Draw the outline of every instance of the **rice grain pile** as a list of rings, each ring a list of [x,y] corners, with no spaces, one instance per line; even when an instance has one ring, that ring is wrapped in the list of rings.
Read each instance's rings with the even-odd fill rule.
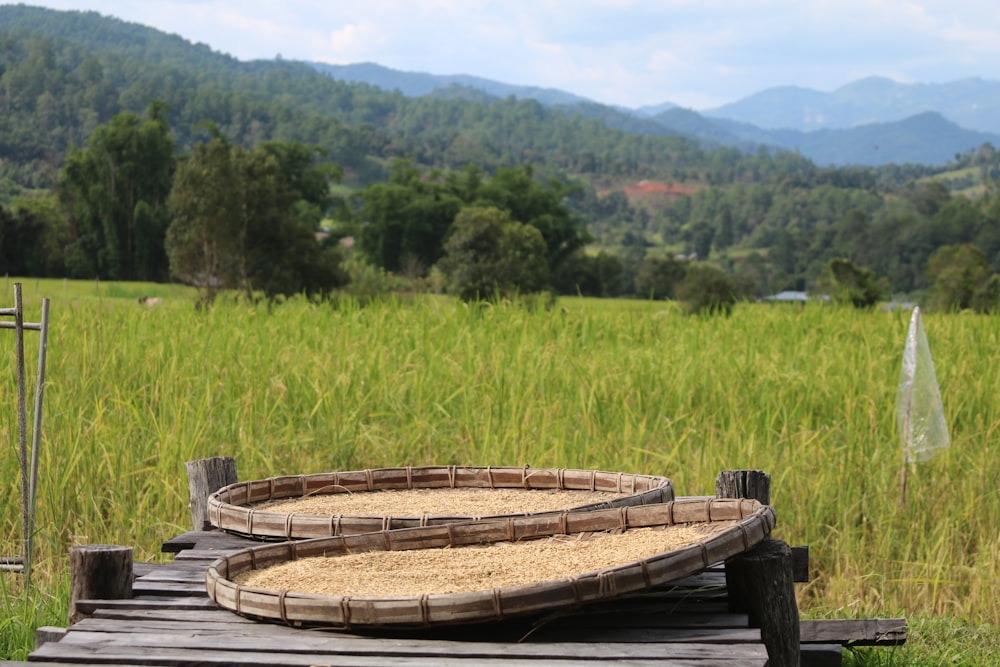
[[[272,590],[290,590],[303,593],[334,596],[399,597],[479,591],[505,587],[536,584],[623,565],[699,542],[732,526],[733,522],[718,522],[635,529],[623,532],[562,536],[511,543],[503,542],[482,546],[370,552],[328,557],[305,558],[262,569],[240,573],[233,578],[239,585]]]
[[[252,505],[255,510],[290,514],[417,517],[425,515],[446,516],[484,516],[554,511],[616,499],[631,494],[582,490],[499,488],[459,488],[382,490],[369,492],[324,494],[268,501]]]

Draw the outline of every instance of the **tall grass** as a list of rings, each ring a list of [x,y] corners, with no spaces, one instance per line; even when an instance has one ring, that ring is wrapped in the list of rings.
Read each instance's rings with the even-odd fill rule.
[[[66,577],[67,546],[86,542],[132,545],[138,559],[157,559],[161,542],[189,528],[184,461],[216,455],[234,456],[242,479],[363,467],[446,464],[595,468],[668,475],[682,495],[712,494],[716,474],[722,469],[757,468],[771,472],[778,539],[811,546],[812,581],[800,588],[800,605],[807,614],[822,616],[897,615],[958,618],[969,624],[1000,624],[1000,605],[993,590],[1000,574],[998,470],[991,453],[1000,439],[996,378],[1000,376],[1000,329],[995,318],[969,315],[926,315],[925,322],[953,440],[952,448],[910,472],[907,502],[900,499],[901,456],[893,403],[909,315],[823,307],[739,306],[729,319],[684,317],[668,304],[564,299],[550,312],[507,306],[470,306],[436,298],[335,308],[293,301],[272,309],[224,303],[197,313],[191,301],[170,293],[161,308],[141,308],[132,297],[145,286],[122,286],[119,298],[96,286],[25,281],[27,314],[43,295],[53,298],[39,496],[36,576],[45,595],[57,597]],[[17,461],[13,446],[0,451],[2,537],[12,554],[19,549]],[[0,442],[15,442],[13,381],[0,383]],[[0,335],[0,377],[12,378],[13,337]]]

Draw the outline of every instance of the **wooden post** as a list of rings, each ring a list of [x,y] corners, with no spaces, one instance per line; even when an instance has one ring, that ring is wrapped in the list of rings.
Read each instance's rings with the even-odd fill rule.
[[[749,551],[726,562],[727,585],[732,581],[739,581],[735,591],[730,588],[730,600],[743,607],[748,615],[750,626],[760,628],[762,637],[768,652],[770,667],[798,667],[800,659],[800,631],[799,618],[793,582],[791,549],[785,542],[776,540],[765,540]],[[738,595],[734,601],[733,592]]]
[[[208,496],[223,487],[238,481],[235,459],[231,457],[214,457],[186,462],[186,466],[189,488],[189,506],[191,513],[194,531],[210,530],[212,526],[208,515],[207,504]]]
[[[759,627],[769,658],[768,667],[799,667],[801,654],[799,617],[795,595],[791,548],[784,541],[765,540],[750,551],[726,561],[726,577],[730,609],[734,612],[747,613],[751,627]],[[770,504],[770,475],[758,470],[721,471],[716,481],[717,497],[755,499],[764,504]]]
[[[131,598],[133,577],[133,549],[129,547],[108,545],[89,545],[70,548],[70,570],[71,586],[68,618],[70,625],[87,616],[77,610],[78,600],[93,599],[114,600]]]
[[[716,496],[720,498],[744,498],[755,499],[765,505],[770,505],[770,474],[759,470],[733,470],[720,472],[716,481]]]

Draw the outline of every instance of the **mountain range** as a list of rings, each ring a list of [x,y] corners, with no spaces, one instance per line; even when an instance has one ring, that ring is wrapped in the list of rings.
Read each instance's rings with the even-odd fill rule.
[[[468,95],[472,90],[494,97],[534,99],[542,104],[597,118],[618,129],[649,134],[678,134],[694,137],[708,144],[751,149],[761,145],[796,151],[822,166],[914,164],[941,165],[986,143],[1000,147],[1000,82],[976,78],[941,84],[901,83],[880,77],[868,77],[829,92],[791,86],[771,88],[718,108],[696,111],[669,103],[632,109],[609,106],[557,89],[522,86],[466,75],[439,75],[395,70],[372,63],[337,65],[310,63],[315,69],[339,80],[365,83],[412,97],[431,95]]]

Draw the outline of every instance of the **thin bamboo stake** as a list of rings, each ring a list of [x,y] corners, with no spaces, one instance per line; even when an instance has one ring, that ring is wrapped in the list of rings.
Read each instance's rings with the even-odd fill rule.
[[[15,283],[14,287],[15,307],[14,305],[16,357],[17,389],[18,451],[20,470],[21,511],[22,524],[23,554],[27,560],[29,485],[28,479],[29,475],[28,466],[25,371],[23,328],[22,291],[20,283]]]
[[[25,581],[30,583],[30,578],[33,555],[33,538],[34,534],[38,475],[40,452],[40,443],[42,427],[42,409],[44,393],[48,324],[49,299],[45,298],[42,302],[42,310],[40,324],[40,336],[32,435],[31,466],[30,474],[27,525],[24,567]]]

